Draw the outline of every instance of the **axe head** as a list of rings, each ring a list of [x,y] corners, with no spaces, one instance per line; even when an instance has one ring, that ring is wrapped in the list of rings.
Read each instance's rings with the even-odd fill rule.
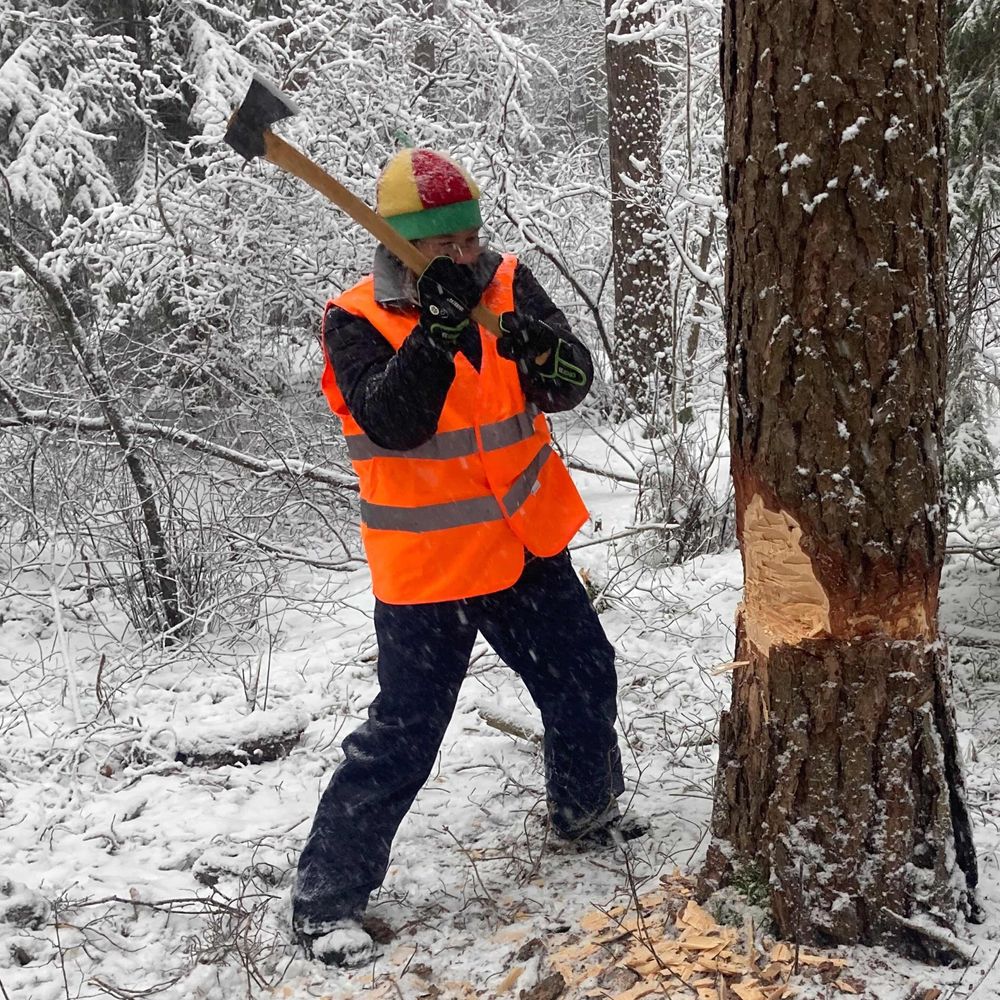
[[[274,123],[284,118],[298,114],[297,105],[269,83],[256,74],[240,107],[231,117],[224,141],[247,160],[264,155],[266,151],[264,133]]]

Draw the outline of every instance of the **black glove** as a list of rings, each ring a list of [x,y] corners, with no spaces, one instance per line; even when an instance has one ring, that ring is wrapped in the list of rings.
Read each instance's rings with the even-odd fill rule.
[[[499,320],[501,335],[497,342],[498,354],[516,363],[524,373],[533,372],[542,378],[566,382],[575,385],[586,385],[587,374],[569,359],[573,353],[572,345],[564,340],[547,324],[542,321],[514,311],[501,314]]]
[[[458,343],[462,334],[471,327],[470,311],[478,303],[481,292],[470,268],[455,263],[445,255],[433,259],[417,279],[417,290],[420,306],[420,326],[434,345],[453,355],[458,348]]]
[[[560,339],[553,329],[543,322],[515,311],[501,313],[499,320],[501,335],[497,343],[497,351],[503,357],[516,362],[535,363],[536,357],[556,349]]]

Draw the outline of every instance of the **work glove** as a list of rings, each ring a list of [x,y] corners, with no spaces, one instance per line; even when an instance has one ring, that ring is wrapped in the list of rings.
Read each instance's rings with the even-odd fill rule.
[[[586,374],[577,366],[571,363],[565,355],[570,353],[570,346],[547,324],[540,320],[515,311],[501,313],[499,320],[501,335],[497,342],[497,351],[503,357],[513,361],[525,372],[534,372],[543,378],[568,382],[575,385],[583,385],[586,381]]]
[[[420,326],[434,345],[452,355],[458,350],[460,337],[473,325],[469,314],[479,300],[481,292],[470,268],[456,263],[446,256],[440,256],[433,259],[417,279],[417,290],[420,308]]]

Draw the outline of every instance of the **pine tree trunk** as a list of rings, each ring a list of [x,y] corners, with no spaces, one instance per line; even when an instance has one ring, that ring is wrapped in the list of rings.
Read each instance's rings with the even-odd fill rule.
[[[667,257],[661,240],[652,242],[663,231],[660,145],[661,111],[653,40],[614,41],[614,35],[627,35],[653,24],[654,11],[641,13],[625,12],[622,20],[606,30],[606,57],[610,170],[612,201],[612,242],[615,301],[615,338],[612,362],[614,375],[625,396],[641,412],[650,414],[658,399],[669,399],[671,343],[664,304],[669,272]],[[613,0],[605,0],[606,15],[617,6]]]
[[[942,495],[942,438],[947,327],[947,193],[942,4],[905,0],[725,1],[721,76],[726,103],[727,292],[730,432],[738,527],[745,577],[731,709],[723,717],[706,890],[726,880],[736,868],[753,860],[769,875],[778,932],[787,937],[823,943],[879,942],[934,952],[937,946],[911,927],[923,915],[949,932],[975,910],[976,864],[958,757],[948,663],[936,620],[947,516]]]

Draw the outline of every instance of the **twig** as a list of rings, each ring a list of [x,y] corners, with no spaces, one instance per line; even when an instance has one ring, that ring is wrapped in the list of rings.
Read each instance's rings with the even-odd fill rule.
[[[96,977],[89,979],[90,983],[120,1000],[136,1000],[141,997],[148,997],[164,991],[179,982],[181,977],[179,977],[154,985],[145,989],[134,990],[123,987],[118,987],[106,981]]]
[[[594,545],[601,544],[627,537],[649,530],[672,530],[679,527],[678,523],[668,522],[650,522],[632,526],[628,529],[603,537],[594,539],[569,546],[570,552]]]
[[[74,721],[78,726],[83,720],[78,689],[75,664],[70,647],[68,636],[64,625],[59,595],[54,582],[50,589],[50,596],[53,615],[53,622],[60,649],[63,664],[66,688]]]
[[[969,1000],[978,990],[995,966],[1000,958],[1000,949],[998,949],[989,965],[976,984],[965,997],[965,1000]],[[958,988],[958,983],[949,993],[945,1000],[950,1000]]]
[[[636,913],[636,933],[641,939],[653,956],[661,972],[666,966],[656,951],[645,923],[645,917],[643,913],[637,890],[636,880],[632,871],[631,858],[629,851],[623,851],[626,871],[626,881]]]
[[[698,994],[696,989],[686,982],[672,969],[662,961],[651,944],[635,931],[625,927],[622,920],[597,904],[596,909],[617,923],[622,932],[620,937],[633,937],[644,947],[651,952],[654,959],[659,967],[661,973],[666,972],[687,989],[697,998]]]
[[[488,901],[495,907],[497,903],[486,886],[483,879],[478,870],[475,860],[467,849],[450,829],[447,825],[442,827],[443,831],[451,837],[470,863],[475,879],[479,884]]]
[[[953,934],[944,929],[928,925],[918,920],[906,917],[893,911],[887,907],[883,906],[880,911],[898,926],[915,934],[941,949],[947,953],[956,957],[967,963],[973,962],[978,951],[966,945]]]
[[[349,556],[345,561],[337,562],[322,560],[282,547],[262,537],[256,538],[226,527],[223,532],[230,537],[238,539],[263,551],[285,560],[298,562],[317,568],[345,572],[350,572],[365,564],[364,558]]]
[[[53,922],[60,965],[64,986],[66,998],[70,1000],[70,993],[65,963],[65,957],[59,930],[59,923],[60,923],[58,906],[54,903],[53,906]]]
[[[795,915],[794,938],[795,951],[794,952],[793,975],[798,975],[799,971],[800,947],[800,932],[803,903],[804,881],[804,863],[800,858],[797,899],[797,903]]]

